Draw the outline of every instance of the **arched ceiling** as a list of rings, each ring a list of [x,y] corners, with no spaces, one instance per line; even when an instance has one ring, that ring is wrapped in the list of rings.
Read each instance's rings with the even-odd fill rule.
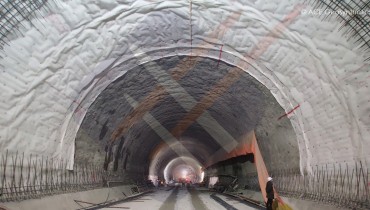
[[[245,135],[258,127],[265,132],[271,132],[262,125],[261,118],[273,118],[275,115],[265,115],[265,110],[273,110],[279,114],[284,112],[272,96],[268,89],[250,75],[231,65],[215,59],[198,57],[190,58],[186,56],[173,56],[152,61],[130,70],[123,76],[117,79],[104,90],[100,94],[89,108],[80,128],[80,133],[84,133],[90,144],[100,144],[101,150],[109,148],[113,140],[112,164],[124,165],[124,169],[129,170],[131,165],[139,165],[146,166],[150,163],[150,175],[157,175],[173,159],[184,156],[193,158],[205,167],[208,163],[208,158],[219,151],[230,152],[233,148],[227,146],[233,141],[239,143]],[[214,87],[218,87],[219,94],[202,115],[198,116],[188,123],[187,115],[192,116],[198,114],[189,107],[196,107],[205,96],[212,101],[212,97],[207,95]],[[217,86],[224,77],[233,70],[241,72],[239,78],[229,86]],[[298,158],[298,148],[294,134],[291,132],[290,141],[279,142],[281,148],[291,142],[294,148],[291,152]],[[187,70],[187,75],[178,80],[168,77],[178,71]],[[170,86],[172,90],[163,91],[159,88]],[[194,60],[196,60],[196,64],[190,69],[186,69]],[[144,117],[134,120],[130,120],[140,114]],[[82,146],[75,149],[81,151],[88,150]],[[93,156],[96,151],[84,152]],[[179,130],[185,123],[189,126]],[[85,140],[82,138],[76,138],[77,142]],[[82,155],[76,154],[76,158],[81,159]],[[139,111],[135,112],[137,107],[143,107]],[[153,95],[157,96],[155,100],[150,99]],[[179,68],[181,62],[183,69]],[[126,159],[128,152],[130,156]],[[291,125],[287,130],[292,129]],[[125,162],[130,162],[128,166]]]
[[[72,0],[52,3],[48,11],[40,11],[44,18],[28,20],[19,19],[22,25],[18,36],[8,36],[1,52],[0,90],[1,94],[0,107],[0,150],[19,151],[53,157],[65,157],[71,167],[78,152],[75,148],[77,132],[88,128],[80,128],[83,119],[94,118],[88,115],[91,107],[98,103],[96,99],[103,97],[102,92],[130,74],[129,70],[142,68],[144,64],[153,65],[152,61],[179,56],[199,56],[223,62],[247,72],[269,90],[278,103],[286,112],[296,135],[301,169],[308,169],[315,165],[339,162],[353,163],[361,160],[367,167],[370,162],[370,155],[366,149],[370,147],[369,93],[368,79],[369,75],[368,50],[368,34],[364,22],[370,18],[368,14],[355,16],[347,21],[347,28],[361,38],[358,44],[351,34],[343,34],[339,29],[343,28],[343,19],[333,15],[326,18],[307,12],[316,7],[301,1],[262,0],[252,1],[185,1],[179,0],[154,2],[149,0],[129,1],[114,0],[110,1]],[[284,129],[278,129],[284,122],[262,117],[264,127],[275,131],[275,135],[262,135],[267,130],[257,128],[257,137],[268,139],[269,145],[275,147],[272,138],[285,139]],[[124,139],[150,137],[157,138],[148,126],[158,127],[158,122],[149,116],[149,124],[142,122],[129,129],[132,136]],[[249,130],[257,118],[251,113],[241,111],[241,115],[251,118],[233,132],[234,127],[229,124],[224,124],[228,139],[238,137],[243,129]],[[196,124],[192,125],[196,136],[208,141],[222,136],[225,132],[216,129],[214,121],[206,121],[217,134],[210,137]],[[185,108],[177,105],[177,101],[165,94],[163,96],[171,107],[155,111],[162,114],[178,110],[178,117],[183,116]],[[226,98],[224,104],[212,103],[212,109],[240,109]],[[223,76],[224,85],[238,83],[239,72]],[[146,89],[137,88],[128,104],[135,106]],[[351,8],[368,8],[369,4],[361,5],[356,1],[342,1]],[[231,119],[236,118],[229,112],[222,112],[226,116],[210,111],[211,117]],[[99,137],[101,129],[97,129],[81,135]],[[176,72],[174,77],[181,82],[189,73]],[[326,1],[317,7],[332,8],[340,7]],[[120,140],[122,132],[129,128],[125,125],[119,129],[115,136]],[[167,119],[164,127],[171,128],[176,119]],[[143,77],[150,87],[150,77],[143,72]],[[198,89],[188,87],[196,99]],[[267,108],[268,113],[274,113],[276,119],[284,113],[275,113]],[[177,89],[165,85],[167,93]],[[260,96],[248,102],[258,104]],[[127,103],[123,102],[121,108],[131,109]],[[108,115],[113,111],[100,108]],[[158,113],[161,123],[165,120]],[[106,122],[99,119],[97,125]],[[199,89],[205,91],[207,84]],[[139,135],[141,127],[145,132]],[[256,94],[260,90],[256,85]],[[132,156],[136,154],[125,151]],[[222,94],[227,97],[232,94]],[[182,126],[188,126],[186,121]]]

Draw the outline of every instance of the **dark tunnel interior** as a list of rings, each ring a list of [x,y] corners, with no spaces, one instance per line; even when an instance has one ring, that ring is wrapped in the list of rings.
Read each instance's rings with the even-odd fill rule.
[[[247,133],[254,131],[261,148],[262,153],[266,162],[271,163],[268,168],[274,168],[273,164],[276,157],[281,158],[288,167],[299,167],[299,154],[295,134],[289,119],[276,120],[284,111],[276,101],[268,89],[246,72],[224,62],[209,58],[199,57],[173,56],[149,62],[131,70],[108,86],[98,97],[88,110],[76,138],[76,149],[75,158],[78,163],[91,162],[104,165],[105,169],[114,171],[121,170],[125,171],[129,179],[152,177],[163,179],[168,176],[164,172],[169,163],[177,158],[189,158],[193,160],[193,167],[200,177],[200,169],[205,170],[207,166],[207,159],[218,150],[228,152],[230,142],[239,142]],[[210,100],[209,106],[199,108],[205,110],[196,120],[192,120],[192,115],[197,116],[196,101]],[[234,71],[239,74],[235,83],[229,85],[219,82],[229,73]],[[180,71],[187,71],[181,79],[175,77]],[[177,165],[186,164],[187,160],[177,161]],[[255,170],[252,164],[247,170]],[[230,160],[229,164],[239,162]],[[195,62],[196,64],[189,68]]]

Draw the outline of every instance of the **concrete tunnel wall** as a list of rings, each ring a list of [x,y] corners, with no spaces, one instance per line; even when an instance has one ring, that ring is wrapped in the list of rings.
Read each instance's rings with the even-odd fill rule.
[[[276,120],[284,112],[272,95],[264,86],[245,72],[208,110],[210,117],[215,119],[232,137],[231,141],[240,141],[246,133],[256,130],[258,138],[261,143],[265,159],[271,166],[287,168],[299,168],[299,158],[297,141],[292,127],[288,119]],[[150,73],[163,77],[171,72],[184,60],[189,58],[182,56],[163,58],[133,69],[109,85],[98,97],[90,107],[83,121],[76,139],[76,151],[82,151],[75,154],[75,161],[83,163],[100,156],[99,162],[103,162],[110,151],[104,151],[104,147],[108,148],[112,135],[133,110],[127,97],[130,96],[137,101],[143,101],[155,88],[159,83]],[[157,176],[163,173],[162,169],[173,159],[179,156],[187,156],[179,146],[184,146],[204,168],[207,163],[207,159],[219,150],[224,150],[223,145],[214,139],[227,139],[226,134],[205,128],[206,125],[195,122],[179,137],[180,144],[172,145],[158,149],[160,153],[150,156],[158,146],[165,145],[166,139],[156,133],[150,122],[141,119],[131,125],[129,129],[122,136],[113,148],[110,169],[114,168],[114,163],[126,170]],[[165,92],[157,97],[161,99],[149,112],[163,126],[171,132],[187,113],[183,106],[190,103],[192,97],[198,101],[222,78],[235,67],[214,59],[204,58],[198,58],[197,64],[178,82],[181,86],[173,88],[171,93]],[[149,162],[155,167],[148,171]],[[145,101],[145,106],[151,106],[150,102]],[[181,101],[175,100],[181,97]]]
[[[236,66],[249,74],[243,74],[243,79],[236,82],[235,88],[246,88],[242,82],[253,83],[256,88],[251,94],[259,92],[268,95],[240,101],[250,105],[261,100],[267,108],[258,113],[258,119],[248,129],[255,129],[265,160],[270,167],[283,167],[286,150],[293,156],[299,151],[299,165],[302,170],[310,170],[311,166],[345,162],[351,164],[359,160],[369,167],[370,155],[366,150],[369,146],[369,89],[368,84],[369,70],[367,61],[368,52],[337,30],[343,25],[334,17],[323,20],[318,15],[302,13],[314,8],[309,4],[302,7],[303,1],[202,1],[186,1],[157,2],[147,1],[104,1],[75,0],[59,3],[48,11],[42,11],[44,19],[23,22],[22,35],[10,37],[1,54],[0,90],[1,94],[0,109],[0,150],[18,151],[66,159],[70,165],[87,157],[94,157],[89,161],[102,162],[105,147],[99,141],[104,124],[108,127],[119,121],[130,108],[124,104],[114,111],[115,118],[107,119],[111,112],[104,101],[114,94],[114,99],[125,92],[114,92],[105,95],[122,81],[139,72],[145,62],[149,66],[154,62],[164,67],[174,59],[183,59],[183,56],[195,55],[205,58],[204,62],[216,64],[220,58],[220,71]],[[126,143],[134,140],[150,138],[158,139],[144,122],[139,122],[129,132],[130,136],[124,137]],[[149,154],[156,144],[137,141],[121,153],[133,159],[135,150],[144,149],[142,154]],[[127,80],[122,87],[137,87],[135,91],[129,93],[138,101],[146,86],[138,85],[134,80]],[[145,173],[145,169],[132,163],[145,163],[145,155],[134,160],[128,167],[135,171]],[[229,132],[235,139],[245,128],[245,124],[231,124],[240,128],[237,132]],[[301,106],[287,117],[278,122],[277,117],[291,110],[299,105]],[[199,137],[207,141],[208,137],[194,125],[189,131],[199,131]],[[227,115],[227,104],[217,112]],[[188,82],[191,91],[192,84],[208,84],[200,82]],[[230,125],[226,119],[224,126],[226,131]],[[256,113],[245,110],[245,116]],[[171,114],[172,106],[165,106]],[[279,154],[281,159],[268,154]],[[229,97],[233,94],[226,94],[222,97]],[[204,77],[213,76],[218,74],[210,74]],[[145,72],[141,70],[144,80]]]

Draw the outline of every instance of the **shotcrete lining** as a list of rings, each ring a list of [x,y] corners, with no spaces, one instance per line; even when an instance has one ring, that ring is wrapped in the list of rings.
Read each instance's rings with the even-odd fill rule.
[[[193,59],[198,61],[194,68],[190,69],[184,77],[177,81],[186,92],[198,101],[207,95],[211,88],[226,76],[228,72],[236,70],[242,72],[239,79],[229,87],[224,87],[226,91],[220,96],[208,110],[211,116],[237,141],[241,139],[243,135],[257,128],[269,132],[274,136],[274,132],[270,124],[268,131],[264,127],[267,122],[277,127],[284,121],[277,121],[276,116],[284,112],[267,88],[248,74],[224,62],[215,59],[198,57]],[[112,135],[119,126],[125,122],[126,117],[134,110],[127,102],[127,95],[144,104],[151,107],[148,101],[143,101],[155,88],[159,84],[149,72],[155,72],[158,78],[164,76],[164,71],[169,73],[182,61],[190,62],[190,58],[186,56],[174,56],[156,60],[137,67],[129,71],[123,76],[112,83],[103,91],[90,107],[82,123],[79,133],[85,133],[89,139],[76,138],[76,160],[89,159],[84,156],[95,156],[97,152],[83,147],[78,147],[80,141],[88,141],[92,144],[99,144],[102,150],[111,141]],[[170,145],[172,149],[168,147],[162,148],[155,157],[149,156],[162,140],[167,141],[156,134],[147,123],[140,118],[138,122],[130,123],[130,128],[117,139],[112,158],[118,158],[119,166],[126,165],[125,170],[135,170],[131,166],[142,165],[146,167],[151,160],[149,174],[156,176],[161,169],[170,161],[178,156],[187,155],[181,152],[181,148],[176,148],[176,145]],[[207,157],[224,148],[198,123],[194,122],[181,136],[179,140],[184,147],[202,164],[206,163]],[[183,90],[177,88],[174,93],[180,95],[181,101],[176,101],[173,96],[165,92],[160,101],[148,112],[170,132],[183,118],[186,112],[179,103],[189,103],[189,98],[185,97]],[[291,135],[284,139],[274,138],[279,142],[277,146],[265,148],[265,153],[283,153],[288,143],[293,145],[290,149],[294,158],[290,160],[285,158],[286,164],[297,167],[299,158],[298,148],[292,126],[288,122],[284,128]],[[262,117],[267,119],[262,124]],[[273,112],[266,112],[266,110],[273,110]],[[221,139],[226,137],[220,135]],[[129,152],[130,156],[124,154]],[[263,142],[264,137],[260,136]]]
[[[196,1],[193,6],[192,19],[193,33],[190,37],[188,10],[188,2],[182,1],[161,2],[137,1],[121,3],[116,1],[102,3],[75,0],[61,3],[63,9],[55,9],[45,15],[44,23],[32,22],[37,28],[26,23],[22,38],[9,40],[9,46],[4,47],[0,64],[5,70],[0,73],[1,92],[3,99],[0,103],[2,117],[0,121],[1,129],[1,151],[8,149],[12,152],[18,150],[30,153],[56,157],[63,156],[73,165],[75,137],[86,110],[99,93],[111,82],[122,75],[131,64],[125,62],[117,72],[112,68],[106,68],[117,58],[134,56],[127,44],[134,44],[136,48],[144,52],[157,51],[156,58],[168,55],[185,54],[190,55],[198,45],[211,44],[201,55],[218,58],[220,46],[224,43],[222,59],[236,65],[240,60],[230,55],[246,56],[252,64],[257,64],[253,69],[240,65],[269,89],[287,113],[300,103],[300,108],[290,116],[297,136],[300,152],[302,168],[329,163],[362,161],[368,166],[370,156],[366,150],[369,146],[369,122],[368,111],[369,107],[368,64],[363,62],[365,54],[337,31],[343,24],[331,17],[322,21],[320,16],[300,15],[282,32],[261,57],[248,58],[248,53],[285,17],[293,10],[294,4],[301,1],[257,1],[253,2],[221,1],[216,5],[211,1]],[[226,25],[224,21],[234,13],[241,11],[240,17],[234,15]],[[218,27],[222,22],[225,27]],[[193,38],[191,46],[189,37]]]

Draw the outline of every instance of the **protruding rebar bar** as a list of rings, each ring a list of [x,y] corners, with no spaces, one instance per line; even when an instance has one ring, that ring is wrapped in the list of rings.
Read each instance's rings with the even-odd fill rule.
[[[299,171],[291,169],[285,170],[279,170],[269,171],[269,173],[274,175],[274,185],[277,192],[285,196],[294,198],[315,200],[315,201],[337,205],[355,209],[370,209],[369,199],[369,184],[369,170],[363,166],[361,161],[350,166],[348,163],[340,164],[333,164],[330,168],[328,164],[320,166],[314,166],[312,175],[306,172],[300,173]],[[258,177],[256,173],[247,174],[247,182],[246,187],[247,189],[259,191]]]
[[[72,192],[85,190],[95,188],[103,187],[103,179],[110,181],[117,181],[123,183],[123,179],[120,173],[112,175],[106,171],[102,170],[97,166],[84,164],[82,165],[74,164],[74,170],[67,170],[68,161],[62,160],[64,159],[57,160],[48,157],[33,155],[29,155],[29,157],[26,161],[24,152],[21,155],[17,152],[12,154],[6,151],[6,153],[1,155],[0,166],[0,202],[4,202],[11,201],[28,199],[65,192]]]
[[[39,23],[43,25],[42,21],[39,20],[44,18],[43,13],[49,11],[53,5],[49,3],[53,2],[55,6],[59,6],[58,0],[0,0],[0,16],[3,21],[0,21],[0,50],[8,41],[10,36],[23,36],[21,28],[24,29],[25,27],[23,23],[26,21],[33,27],[37,29],[37,27],[31,22],[34,20],[38,21]]]

